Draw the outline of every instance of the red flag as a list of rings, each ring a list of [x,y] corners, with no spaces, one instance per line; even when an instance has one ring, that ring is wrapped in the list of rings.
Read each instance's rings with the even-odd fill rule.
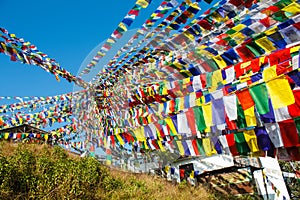
[[[295,169],[295,173],[297,180],[298,178],[298,182],[300,182],[300,171],[296,170]]]

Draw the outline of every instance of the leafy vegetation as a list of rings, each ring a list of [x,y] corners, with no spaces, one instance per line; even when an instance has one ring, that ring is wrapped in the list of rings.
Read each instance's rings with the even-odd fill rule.
[[[293,178],[286,178],[286,185],[288,189],[291,196],[291,199],[299,199],[300,197],[300,183],[299,179]],[[295,173],[295,170],[298,170],[299,172],[300,167],[300,163],[299,161],[295,162],[292,161],[288,162],[280,161],[279,163],[282,170],[282,171],[286,172]]]
[[[81,158],[68,153],[60,147],[50,147],[45,145],[0,143],[0,195],[1,199],[212,199],[204,188],[197,187],[177,186],[171,184],[158,177],[149,176],[144,174],[132,174],[108,168],[102,165],[95,158]]]

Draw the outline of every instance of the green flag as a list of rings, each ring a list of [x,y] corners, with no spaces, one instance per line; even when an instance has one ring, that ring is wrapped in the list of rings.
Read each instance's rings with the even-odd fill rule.
[[[237,117],[236,123],[239,129],[242,129],[247,127],[246,121],[245,119],[244,110],[243,110],[241,105],[239,104],[238,103],[237,109],[238,119]]]
[[[255,102],[256,108],[259,114],[265,114],[269,112],[269,101],[268,94],[267,90],[266,85],[265,83],[257,85],[250,87],[249,92],[250,90],[250,94]]]
[[[194,111],[194,115],[196,120],[197,128],[200,132],[205,130],[206,128],[206,126],[203,113],[202,107],[194,107],[193,109]]]
[[[243,132],[239,132],[234,134],[234,139],[236,143],[236,147],[239,153],[244,155],[248,153],[249,151],[250,153],[250,149],[245,139]]]

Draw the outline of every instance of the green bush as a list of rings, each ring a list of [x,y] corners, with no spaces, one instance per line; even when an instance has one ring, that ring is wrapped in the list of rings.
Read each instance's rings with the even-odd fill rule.
[[[78,158],[76,159],[68,157],[66,151],[59,147],[56,147],[52,150],[46,147],[37,152],[32,151],[28,146],[20,145],[11,156],[4,156],[0,151],[0,198],[7,199],[34,199],[38,198],[49,199],[94,199],[96,195],[99,191],[99,187],[109,190],[122,187],[122,182],[114,179],[110,176],[106,167],[100,165],[98,161],[93,158]]]

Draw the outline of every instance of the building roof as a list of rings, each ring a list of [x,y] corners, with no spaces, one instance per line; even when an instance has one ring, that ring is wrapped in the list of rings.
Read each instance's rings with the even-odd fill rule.
[[[24,124],[17,126],[4,129],[2,129],[1,128],[0,133],[8,133],[6,132],[13,133],[38,133],[49,134],[49,132],[43,130],[27,124]]]

